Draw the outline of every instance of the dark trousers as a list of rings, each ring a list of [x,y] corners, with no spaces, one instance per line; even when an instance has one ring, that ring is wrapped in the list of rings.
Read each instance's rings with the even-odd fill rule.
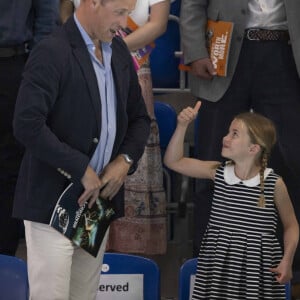
[[[19,237],[22,229],[20,220],[15,219],[11,217],[15,185],[23,152],[22,148],[16,141],[13,135],[12,123],[15,104],[23,70],[27,56],[27,54],[10,57],[0,57],[0,253],[5,254],[14,255],[17,249]]]
[[[268,117],[275,123],[278,136],[278,141],[273,151],[269,164],[279,175],[283,176],[293,202],[298,221],[300,220],[300,93],[300,79],[297,73],[291,47],[287,42],[277,41],[251,41],[245,40],[241,51],[239,61],[231,85],[220,101],[216,102],[203,101],[199,114],[199,126],[197,130],[196,156],[201,159],[208,160],[224,160],[221,156],[222,139],[227,133],[230,124],[234,116],[241,112],[249,111],[251,109]],[[208,213],[210,208],[212,195],[212,183],[199,179],[196,183],[195,200],[195,223],[194,256],[198,255],[200,242],[208,220]],[[299,249],[296,256],[294,265],[300,270]]]

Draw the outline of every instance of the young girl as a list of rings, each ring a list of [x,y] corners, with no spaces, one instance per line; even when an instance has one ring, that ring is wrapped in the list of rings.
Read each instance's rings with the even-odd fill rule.
[[[177,127],[167,149],[164,160],[167,166],[175,171],[189,176],[214,180],[214,194],[209,223],[199,253],[195,284],[192,299],[226,299],[230,300],[255,299],[285,299],[285,285],[292,277],[292,264],[299,237],[299,229],[292,204],[284,182],[272,169],[267,168],[267,161],[272,147],[276,140],[276,133],[273,123],[268,119],[256,113],[243,113],[235,117],[230,126],[228,134],[223,138],[222,156],[229,160],[225,164],[215,161],[204,161],[183,157],[183,142],[188,125],[194,120],[200,107],[201,103],[197,102],[194,108],[188,107],[179,114]],[[278,212],[284,228],[284,254],[275,235],[277,219]]]

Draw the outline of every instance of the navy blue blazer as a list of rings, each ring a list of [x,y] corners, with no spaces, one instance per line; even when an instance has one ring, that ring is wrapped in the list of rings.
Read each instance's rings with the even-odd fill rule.
[[[24,73],[17,100],[13,122],[15,137],[27,148],[21,165],[15,195],[13,217],[44,223],[49,223],[52,211],[59,196],[63,190],[70,182],[79,182],[83,176],[97,145],[101,129],[101,108],[100,97],[96,77],[87,48],[75,23],[72,16],[63,26],[50,36],[39,43],[30,54]],[[117,96],[117,132],[112,155],[112,161],[119,153],[128,153],[136,163],[142,155],[149,133],[149,126],[150,122],[130,54],[125,44],[121,39],[116,37],[112,42],[112,67]],[[118,217],[124,215],[123,188],[113,200],[116,206]]]

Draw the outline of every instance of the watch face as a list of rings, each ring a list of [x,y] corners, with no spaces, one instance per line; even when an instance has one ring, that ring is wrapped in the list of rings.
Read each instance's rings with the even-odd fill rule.
[[[130,157],[130,156],[126,154],[122,154],[122,155],[127,163],[131,164],[132,162],[133,164],[133,161]]]

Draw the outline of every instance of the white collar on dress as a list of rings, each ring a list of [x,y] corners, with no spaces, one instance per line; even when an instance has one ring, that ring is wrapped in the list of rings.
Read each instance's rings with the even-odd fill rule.
[[[236,184],[240,182],[243,182],[243,184],[249,187],[253,187],[258,185],[259,183],[260,185],[260,175],[258,174],[255,176],[251,178],[246,180],[242,180],[236,176],[235,172],[234,171],[234,165],[230,165],[225,165],[224,170],[224,179],[227,184],[232,185]],[[264,179],[271,173],[272,169],[270,168],[266,168],[264,172]]]

